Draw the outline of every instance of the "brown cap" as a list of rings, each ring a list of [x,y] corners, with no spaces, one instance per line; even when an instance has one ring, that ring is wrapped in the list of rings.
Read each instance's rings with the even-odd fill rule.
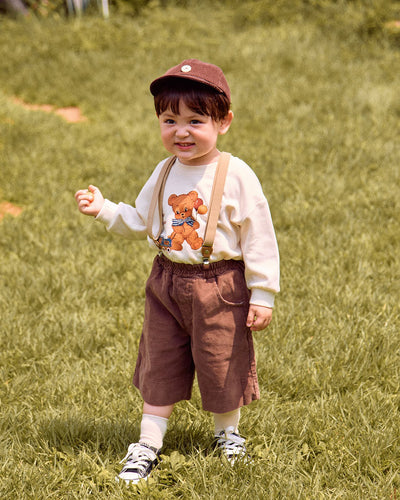
[[[222,71],[218,66],[195,59],[187,59],[178,65],[171,68],[163,75],[152,82],[150,86],[150,90],[153,95],[157,95],[168,81],[169,79],[176,78],[182,78],[196,81],[209,86],[226,95],[230,101],[231,98],[229,86]]]

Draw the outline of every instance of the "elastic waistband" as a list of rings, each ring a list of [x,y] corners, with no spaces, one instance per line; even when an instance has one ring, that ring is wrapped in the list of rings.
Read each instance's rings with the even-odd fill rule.
[[[223,260],[211,263],[206,269],[203,264],[187,264],[174,262],[162,255],[157,255],[155,261],[163,267],[168,272],[182,276],[203,276],[203,277],[220,275],[227,271],[234,269],[240,269],[244,271],[244,262],[240,260]]]

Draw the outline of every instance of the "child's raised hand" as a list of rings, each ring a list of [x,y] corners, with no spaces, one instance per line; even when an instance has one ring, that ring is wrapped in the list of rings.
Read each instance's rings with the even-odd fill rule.
[[[268,307],[259,306],[252,304],[250,304],[246,325],[248,327],[253,331],[259,331],[267,327],[270,323],[272,319],[272,309]]]
[[[79,211],[86,215],[90,215],[96,217],[102,208],[104,204],[104,198],[101,192],[96,186],[90,185],[88,189],[80,190],[75,193],[75,198],[77,202]]]

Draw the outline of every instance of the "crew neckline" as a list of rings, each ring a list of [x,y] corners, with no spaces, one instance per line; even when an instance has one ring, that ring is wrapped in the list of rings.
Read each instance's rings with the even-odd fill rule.
[[[194,169],[198,168],[207,167],[215,165],[217,165],[218,161],[213,162],[200,165],[189,165],[185,164],[178,159],[180,158],[176,158],[176,162],[183,167],[188,168],[194,168]]]

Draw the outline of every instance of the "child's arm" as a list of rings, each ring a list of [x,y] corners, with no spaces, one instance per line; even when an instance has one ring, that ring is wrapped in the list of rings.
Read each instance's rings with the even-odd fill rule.
[[[117,204],[109,200],[104,198],[99,189],[94,186],[90,185],[88,190],[79,190],[75,195],[79,210],[84,214],[94,216],[97,221],[105,225],[107,231],[120,236],[135,240],[147,238],[147,220],[150,206],[154,190],[158,180],[160,172],[165,161],[164,159],[157,166],[141,190],[133,206],[122,202]],[[159,223],[156,219],[155,224]]]
[[[251,304],[250,305],[246,325],[248,327],[253,331],[260,331],[268,326],[272,319],[272,308]]]
[[[88,189],[80,190],[75,193],[75,198],[77,202],[79,211],[86,215],[90,215],[96,217],[101,210],[104,204],[104,198],[102,194],[98,188],[92,185],[90,185]]]

